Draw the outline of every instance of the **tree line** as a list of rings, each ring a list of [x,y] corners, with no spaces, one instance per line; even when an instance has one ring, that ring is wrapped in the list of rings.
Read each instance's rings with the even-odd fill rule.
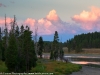
[[[29,71],[31,68],[36,66],[37,57],[35,52],[34,45],[34,41],[32,39],[32,31],[29,30],[31,29],[27,26],[25,27],[22,25],[19,27],[17,24],[15,15],[13,21],[11,21],[11,28],[12,29],[8,30],[6,22],[6,15],[5,17],[5,29],[3,30],[2,31],[0,26],[0,59],[5,62],[6,65],[10,73],[11,72],[29,72]]]
[[[81,52],[82,50],[82,48],[100,48],[100,32],[94,32],[85,34],[84,33],[79,35],[75,35],[74,38],[67,40],[67,45],[69,53],[71,50],[75,50],[77,52]]]
[[[37,59],[38,61],[37,55],[39,55],[41,59],[43,54],[43,53],[45,50],[47,46],[45,45],[43,44],[45,44],[43,40],[42,36],[40,36],[38,41],[33,39],[32,38],[32,32],[28,26],[26,25],[27,26],[21,25],[20,27],[18,26],[16,21],[16,17],[14,15],[14,19],[11,21],[10,26],[10,30],[8,30],[6,22],[6,14],[5,17],[5,28],[3,31],[0,26],[0,60],[4,61],[7,67],[9,72],[28,72],[32,69],[31,68],[36,66],[37,64]],[[63,50],[62,49],[62,43],[59,43],[59,38],[57,30],[56,32],[55,30],[54,39],[52,43],[50,43],[50,48],[47,49],[50,49],[50,59],[57,60],[58,58],[62,59],[64,54]],[[36,39],[37,39],[37,32],[35,38]],[[36,41],[38,42],[34,42]]]

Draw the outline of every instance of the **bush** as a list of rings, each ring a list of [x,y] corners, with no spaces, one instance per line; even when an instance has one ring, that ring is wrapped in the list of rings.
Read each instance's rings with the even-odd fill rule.
[[[34,73],[32,72],[37,72],[40,73],[38,72],[42,73],[45,72],[45,68],[47,68],[42,64],[38,64],[36,67],[32,68],[30,72]]]

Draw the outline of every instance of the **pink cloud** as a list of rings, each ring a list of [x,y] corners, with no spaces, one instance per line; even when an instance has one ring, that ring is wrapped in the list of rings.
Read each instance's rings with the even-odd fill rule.
[[[58,31],[58,33],[73,33],[73,34],[77,33],[77,30],[76,25],[75,25],[62,21],[56,13],[56,11],[55,10],[51,10],[47,16],[43,18],[37,20],[32,18],[27,18],[27,19],[23,21],[22,20],[18,21],[17,19],[17,23],[19,26],[23,24],[24,25],[26,26],[27,24],[33,32],[34,35],[36,25],[38,28],[38,35],[47,35],[54,34],[55,31]],[[4,25],[5,23],[5,19],[4,18],[0,18],[0,26]],[[7,17],[7,24],[10,24],[12,18]],[[10,29],[10,25],[8,25],[9,27]]]
[[[0,25],[4,25],[5,23],[5,19],[4,18],[0,18]],[[6,19],[6,23],[9,24],[10,24],[12,18],[7,17]]]
[[[43,35],[55,34],[54,33],[55,31],[62,32],[65,31],[65,28],[60,19],[56,13],[56,11],[55,10],[51,10],[48,15],[44,18],[38,19],[40,20],[34,20],[36,19],[29,18],[24,21],[24,24],[29,25],[31,30],[34,32],[35,27],[37,24],[38,28],[38,34]],[[62,31],[62,30],[63,30],[64,31]]]
[[[27,25],[29,25],[34,26],[34,25],[36,21],[35,20],[31,18],[27,18],[24,23]]]
[[[52,31],[56,30],[56,28],[52,23],[51,21],[45,18],[39,19],[40,20],[35,20],[31,18],[32,19],[29,18],[25,20],[24,23],[25,25],[29,25],[31,30],[32,30],[34,34],[35,26],[39,27],[38,28],[38,34],[41,35],[47,35],[55,33]],[[51,27],[52,27],[52,28],[51,29]]]
[[[51,20],[55,21],[59,20],[59,19],[58,15],[57,15],[55,10],[51,10],[47,16],[45,17],[49,20]]]
[[[90,9],[92,10],[88,11],[83,10],[83,12],[82,12],[78,15],[74,15],[72,18],[72,20],[78,23],[80,23],[82,29],[89,30],[93,30],[96,26],[100,25],[100,21],[99,23],[100,19],[100,8],[92,6]]]
[[[5,5],[1,3],[0,2],[0,7],[6,7],[6,5]]]

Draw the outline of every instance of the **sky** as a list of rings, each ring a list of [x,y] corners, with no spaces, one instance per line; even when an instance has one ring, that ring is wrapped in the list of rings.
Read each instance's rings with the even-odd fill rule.
[[[37,28],[38,26],[38,37],[41,36],[42,36],[44,41],[53,41],[53,38],[55,31],[58,31],[59,38],[61,42],[67,42],[65,41],[74,37],[74,35],[82,34],[83,33],[87,33],[91,32],[100,31],[100,0],[66,0],[0,0],[0,27],[4,28],[4,17],[6,13],[7,19],[7,25],[9,28],[11,20],[13,20],[13,16],[15,15],[16,17],[17,23],[20,27],[23,23],[24,26],[28,25],[33,32],[33,36],[34,34],[36,26]]]

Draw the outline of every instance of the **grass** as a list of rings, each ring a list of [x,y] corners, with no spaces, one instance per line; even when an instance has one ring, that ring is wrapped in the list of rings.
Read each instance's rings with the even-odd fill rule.
[[[47,73],[53,73],[53,75],[60,75],[71,74],[73,72],[79,71],[82,67],[79,65],[74,64],[70,63],[67,63],[59,61],[52,61],[45,59],[45,60],[44,62],[44,58],[41,63],[40,61],[42,60],[38,60],[38,64],[37,65],[35,68],[31,68],[33,69],[29,72],[34,72]],[[46,61],[46,62],[45,63],[45,61]]]
[[[0,61],[0,72],[7,72],[7,68],[4,62],[2,61]]]
[[[74,64],[70,63],[67,63],[59,61],[55,61],[47,59],[39,59],[37,62],[37,66],[36,67],[31,69],[30,72],[32,73],[41,73],[39,74],[37,75],[41,75],[42,72],[43,73],[54,73],[52,74],[47,74],[49,75],[60,75],[71,74],[72,72],[79,71],[82,67],[79,65]],[[3,74],[3,72],[7,73],[8,71],[6,66],[4,62],[0,61],[0,74],[2,72]],[[43,75],[48,75],[46,74],[42,74]],[[34,74],[34,75],[35,75],[36,74]]]
[[[100,54],[100,48],[83,48],[81,53],[80,51],[79,54]],[[66,54],[76,54],[75,51],[76,50],[73,50],[69,53],[68,52],[68,48],[67,47],[63,47],[64,53]]]

